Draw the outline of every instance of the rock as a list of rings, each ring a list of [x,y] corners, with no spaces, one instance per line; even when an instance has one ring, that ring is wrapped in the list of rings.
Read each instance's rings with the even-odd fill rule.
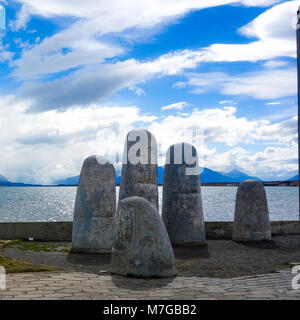
[[[197,151],[192,145],[185,143],[179,143],[172,146],[168,149],[164,175],[163,200],[162,217],[169,235],[172,244],[197,244],[201,245],[206,243],[206,237],[202,203],[200,178],[199,171]]]
[[[115,230],[114,243],[112,250],[112,273],[125,276],[142,277],[146,278],[153,277],[171,277],[177,274],[173,250],[165,227],[157,209],[148,201],[141,197],[133,197],[124,199],[119,203]]]
[[[98,156],[91,156],[85,160],[81,172],[75,203],[72,236],[72,252],[110,252],[112,247],[113,237],[113,232],[116,209],[116,199],[115,168],[105,158]]]
[[[233,241],[254,241],[271,240],[271,230],[269,218],[268,206],[267,199],[264,187],[262,183],[256,180],[246,180],[239,184],[237,193],[235,211],[233,231]]]
[[[126,139],[124,150],[122,168],[122,172],[119,195],[119,201],[132,196],[139,196],[149,200],[158,210],[158,195],[157,176],[158,172],[157,163],[157,143],[155,138],[149,131],[142,129],[137,129],[129,132]]]

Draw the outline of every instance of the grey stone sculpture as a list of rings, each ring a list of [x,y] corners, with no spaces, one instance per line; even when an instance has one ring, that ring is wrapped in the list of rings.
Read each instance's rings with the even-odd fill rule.
[[[153,277],[171,277],[177,274],[174,255],[172,247],[169,238],[162,220],[156,208],[148,201],[143,198],[134,196],[124,199],[119,203],[115,230],[114,243],[112,251],[112,273],[125,276],[142,277],[146,278]]]
[[[156,140],[152,134],[146,130],[142,129],[137,129],[129,132],[126,139],[123,157],[122,172],[119,195],[119,202],[125,198],[133,196],[139,196],[149,200],[158,210],[158,204],[157,167],[157,144]]]
[[[271,240],[271,231],[268,208],[267,199],[264,187],[261,182],[254,180],[246,180],[239,185],[236,198],[236,202],[234,219],[233,240],[236,241],[254,241]]]
[[[72,236],[72,252],[104,252],[111,251],[113,238],[113,233],[116,209],[116,186],[115,182],[116,176],[114,167],[105,158],[98,156],[91,156],[85,160],[81,172],[75,203]]]
[[[200,245],[206,243],[206,237],[202,203],[200,178],[199,171],[197,151],[193,146],[187,143],[179,143],[172,146],[168,149],[164,175],[163,198],[162,217],[169,235],[172,244],[179,244]]]

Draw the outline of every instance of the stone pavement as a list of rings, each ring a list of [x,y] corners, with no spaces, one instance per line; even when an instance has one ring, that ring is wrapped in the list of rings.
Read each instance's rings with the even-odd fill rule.
[[[151,280],[127,278],[119,276],[112,276],[107,274],[99,275],[89,273],[60,271],[56,272],[27,273],[19,274],[7,274],[7,287],[6,291],[0,291],[0,299],[8,300],[15,299],[22,300],[26,299],[37,300],[47,300],[52,299],[59,300],[64,299],[68,300],[79,299],[94,299],[98,300],[113,299],[125,300],[128,299],[153,299],[157,300],[166,299],[280,299],[300,299],[300,290],[293,290],[291,286],[292,278],[296,275],[291,273],[291,269],[286,269],[276,273],[255,276],[226,279],[187,277],[180,277],[168,279],[151,279]]]

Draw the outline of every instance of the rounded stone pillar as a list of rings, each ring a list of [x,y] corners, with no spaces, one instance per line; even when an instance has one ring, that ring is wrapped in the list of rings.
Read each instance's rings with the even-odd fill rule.
[[[140,197],[129,197],[119,202],[115,229],[114,244],[112,250],[112,264],[111,269],[113,274],[117,274],[125,276],[142,277],[148,278],[151,277],[171,277],[177,274],[174,255],[172,247],[169,238],[162,220],[156,208],[148,201]]]
[[[164,176],[163,197],[162,217],[169,235],[172,244],[206,244],[206,236],[202,203],[200,178],[197,152],[194,146],[187,143],[178,143],[170,147],[167,152]]]
[[[108,162],[105,158],[98,156],[91,156],[85,160],[82,168],[76,197],[73,221],[72,240],[72,252],[110,252],[112,247],[114,223],[116,208],[116,176],[114,166]]]
[[[158,172],[157,165],[157,143],[155,138],[149,131],[142,129],[137,129],[129,132],[127,136],[124,149],[121,180],[119,194],[119,201],[132,196],[139,196],[144,198],[149,201],[158,209],[158,195],[157,176]]]
[[[238,242],[247,241],[254,241],[271,240],[271,230],[269,218],[268,206],[267,199],[264,187],[262,183],[256,180],[246,180],[239,184],[237,193],[235,210],[233,232],[233,240]]]

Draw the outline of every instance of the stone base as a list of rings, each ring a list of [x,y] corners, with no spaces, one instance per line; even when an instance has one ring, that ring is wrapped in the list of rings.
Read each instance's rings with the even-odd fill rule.
[[[85,218],[75,222],[73,224],[72,249],[70,250],[75,253],[83,252],[88,253],[101,253],[110,252],[112,247],[113,241],[113,233],[115,218],[113,217],[95,217],[91,218]]]
[[[82,248],[82,247],[80,248],[72,247],[70,252],[73,253],[86,253],[90,254],[107,253],[111,253],[111,249],[104,249],[88,248]]]
[[[266,241],[270,241],[272,240],[271,231],[268,231],[264,232],[248,232],[236,234],[233,234],[233,236],[232,240],[236,242],[253,242]]]
[[[169,278],[177,276],[177,271],[175,265],[173,266],[168,259],[162,260],[156,259],[156,257],[150,262],[154,265],[150,269],[147,264],[141,262],[148,261],[148,255],[141,251],[128,257],[122,250],[112,249],[112,258],[111,273],[117,275],[128,277],[139,278]]]
[[[206,240],[204,241],[198,241],[182,242],[171,242],[172,246],[177,247],[181,247],[198,246],[207,246],[207,242]]]

